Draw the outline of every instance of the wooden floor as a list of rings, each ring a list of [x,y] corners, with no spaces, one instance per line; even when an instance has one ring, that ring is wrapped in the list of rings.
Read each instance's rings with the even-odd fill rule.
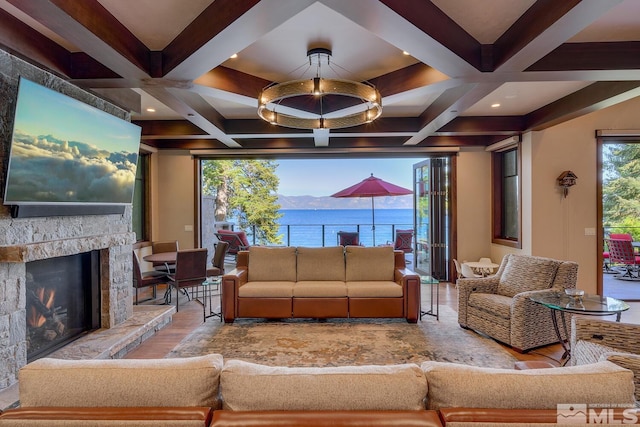
[[[147,340],[134,350],[127,354],[125,358],[137,359],[152,358],[163,358],[186,336],[203,322],[202,306],[193,300],[185,304],[180,303],[180,311],[173,316],[172,324],[166,327],[155,335]],[[558,366],[563,350],[559,343],[552,345],[532,350],[524,354],[514,351],[507,346],[503,347],[519,360],[533,360],[546,361]],[[447,283],[440,283],[440,305],[457,310],[457,293],[454,285]],[[640,324],[640,302],[630,302],[631,309],[621,315],[623,322]],[[206,322],[218,322],[218,318],[210,318]],[[162,295],[163,291],[160,287],[157,294]],[[140,299],[144,299],[145,295],[141,293]]]

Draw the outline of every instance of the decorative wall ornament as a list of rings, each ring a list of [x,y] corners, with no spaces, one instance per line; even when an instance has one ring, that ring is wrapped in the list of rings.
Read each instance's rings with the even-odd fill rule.
[[[558,184],[563,190],[563,196],[566,198],[568,194],[569,187],[570,187],[576,184],[577,177],[572,171],[568,170],[561,173],[557,180]]]

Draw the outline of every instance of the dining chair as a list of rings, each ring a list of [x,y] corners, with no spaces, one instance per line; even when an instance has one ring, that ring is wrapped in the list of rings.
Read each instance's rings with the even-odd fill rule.
[[[223,275],[225,271],[224,266],[225,257],[229,247],[229,243],[224,241],[220,241],[215,245],[215,249],[214,254],[212,258],[212,267],[207,268],[206,275],[208,277],[218,276]]]
[[[198,288],[207,278],[207,264],[208,250],[205,248],[199,248],[197,249],[181,250],[177,252],[175,272],[167,275],[170,285],[176,289],[176,312],[179,312],[179,297],[180,291],[184,290],[189,300],[190,298],[189,294],[186,288]]]
[[[461,266],[461,273],[464,278],[475,278],[484,277],[482,276],[484,275],[475,273],[471,267],[465,263],[464,262]]]
[[[168,280],[165,272],[154,270],[142,272],[137,254],[133,250],[133,286],[135,289],[135,300],[134,304],[137,305],[141,302],[149,301],[156,298],[157,290],[157,285],[167,283]],[[139,301],[138,296],[138,292],[139,288],[150,287],[150,285],[153,289],[152,298],[144,299],[146,300]]]
[[[152,253],[175,252],[179,251],[179,245],[177,240],[175,241],[166,241],[152,242],[151,249]],[[170,272],[175,269],[175,265],[158,262],[154,262],[153,266],[155,270],[166,272]]]

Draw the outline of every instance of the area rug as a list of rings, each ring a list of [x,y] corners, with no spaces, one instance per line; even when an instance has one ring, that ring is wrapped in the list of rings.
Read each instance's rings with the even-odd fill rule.
[[[328,366],[415,363],[419,364],[428,360],[453,362],[485,367],[512,368],[516,359],[497,343],[490,339],[459,327],[455,311],[447,307],[441,307],[440,321],[427,315],[416,324],[410,324],[402,319],[331,319],[324,321],[301,319],[274,321],[262,319],[237,319],[233,324],[223,324],[214,319],[210,319],[191,333],[169,353],[166,357],[185,357],[216,353],[222,354],[225,359],[237,359],[271,365],[304,366]]]

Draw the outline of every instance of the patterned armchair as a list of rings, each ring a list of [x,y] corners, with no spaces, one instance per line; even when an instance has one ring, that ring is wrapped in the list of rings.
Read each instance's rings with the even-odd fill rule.
[[[617,322],[607,320],[576,316],[572,319],[571,338],[571,358],[569,362],[572,366],[589,364],[604,360],[608,360],[624,368],[634,371],[635,397],[636,401],[640,403],[640,325]]]
[[[530,300],[530,296],[536,293],[553,292],[563,292],[567,288],[576,288],[578,264],[574,262],[556,260],[547,258],[524,255],[509,254],[504,257],[497,273],[492,276],[481,278],[470,278],[458,279],[457,285],[458,293],[458,321],[461,327],[474,330],[485,334],[512,347],[517,351],[524,352],[536,347],[559,342],[553,326],[550,309]]]

